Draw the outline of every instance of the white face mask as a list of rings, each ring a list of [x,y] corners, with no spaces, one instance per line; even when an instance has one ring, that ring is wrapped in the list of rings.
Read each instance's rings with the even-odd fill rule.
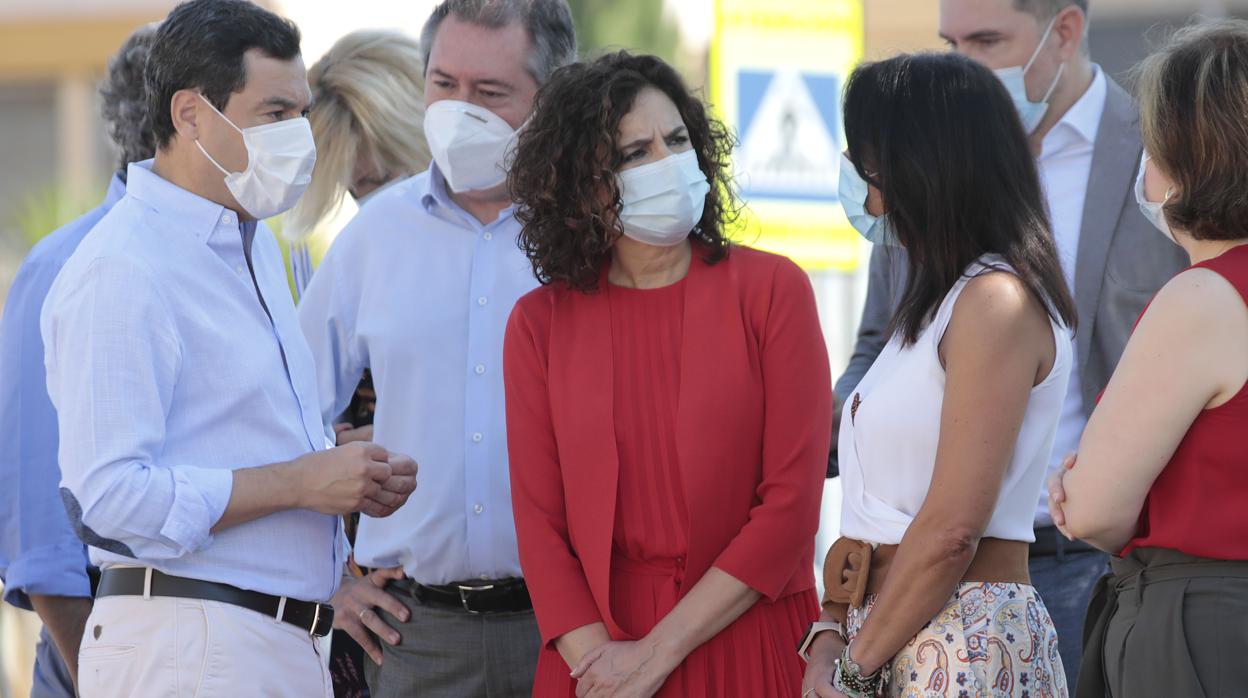
[[[1022,120],[1025,131],[1029,134],[1035,131],[1043,119],[1049,108],[1049,100],[1056,89],[1064,70],[1064,64],[1060,65],[1057,73],[1045,95],[1039,102],[1032,102],[1028,96],[1025,80],[1025,76],[1036,60],[1055,26],[1056,17],[1054,17],[1043,34],[1037,47],[1025,66],[1001,69],[994,71],[999,80],[1004,84]]]
[[[1143,215],[1174,244],[1179,244],[1164,214],[1164,207],[1173,194],[1173,190],[1168,190],[1162,202],[1152,202],[1147,200],[1145,192],[1145,174],[1146,166],[1150,158],[1145,151],[1142,158],[1134,188],[1135,197]]]
[[[316,149],[308,119],[303,117],[242,129],[238,128],[201,94],[200,98],[229,125],[242,134],[248,157],[247,168],[241,172],[231,173],[220,165],[204,148],[197,138],[195,143],[212,164],[225,175],[225,184],[240,206],[251,216],[257,219],[268,218],[290,210],[308,187],[316,159]]]
[[[690,150],[649,164],[623,171],[617,174],[621,201],[619,219],[625,235],[639,242],[656,246],[669,247],[682,243],[701,220],[710,186],[705,175],[699,168],[696,151]]]
[[[451,190],[456,193],[494,188],[504,183],[507,177],[507,159],[518,137],[517,132],[503,119],[489,110],[469,103],[453,100],[441,100],[427,107],[424,119],[425,133],[433,158]]]

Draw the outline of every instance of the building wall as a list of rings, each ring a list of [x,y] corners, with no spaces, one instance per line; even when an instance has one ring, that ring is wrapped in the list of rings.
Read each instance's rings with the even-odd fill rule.
[[[944,48],[937,35],[938,19],[938,3],[933,0],[864,0],[865,38],[865,58],[869,60],[885,58],[899,52]]]

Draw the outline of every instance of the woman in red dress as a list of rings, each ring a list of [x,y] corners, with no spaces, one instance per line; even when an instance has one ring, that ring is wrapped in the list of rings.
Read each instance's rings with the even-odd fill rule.
[[[619,53],[559,70],[543,89],[517,147],[510,180],[524,226],[520,241],[544,286],[522,298],[511,316],[504,347],[511,482],[521,559],[543,639],[534,696],[716,696],[750,698],[800,695],[803,669],[795,649],[818,610],[813,574],[813,546],[829,442],[832,401],[828,360],[808,278],[792,261],[728,243],[723,228],[735,211],[727,170],[732,139],[687,90],[674,70],[657,58]]]

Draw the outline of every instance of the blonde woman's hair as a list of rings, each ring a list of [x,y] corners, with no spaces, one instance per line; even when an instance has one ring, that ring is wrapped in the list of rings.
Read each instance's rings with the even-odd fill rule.
[[[308,78],[314,100],[309,119],[317,148],[317,159],[310,186],[282,227],[285,234],[294,241],[308,236],[319,223],[337,211],[348,191],[357,157],[372,157],[382,170],[400,177],[425,170],[432,159],[423,133],[424,105],[424,68],[419,42],[395,30],[359,30],[343,36],[309,71]]]
[[[1137,70],[1144,147],[1154,162],[1175,184],[1175,191],[1163,208],[1171,223],[1198,240],[1238,239],[1244,237],[1248,215],[1248,22],[1241,20],[1225,20],[1192,26],[1179,30],[1163,48],[1149,56]]]

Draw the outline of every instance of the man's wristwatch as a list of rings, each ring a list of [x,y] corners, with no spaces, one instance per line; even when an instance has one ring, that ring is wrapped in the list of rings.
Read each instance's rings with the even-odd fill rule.
[[[870,674],[865,674],[860,666],[851,659],[848,644],[837,661],[832,683],[834,688],[850,698],[874,698],[878,695],[885,682],[885,675],[882,667]]]
[[[835,632],[842,640],[847,641],[845,629],[841,623],[834,621],[818,621],[813,623],[807,631],[798,649],[798,653],[801,658],[807,662],[810,662],[809,650],[815,639],[821,633],[827,631]]]

